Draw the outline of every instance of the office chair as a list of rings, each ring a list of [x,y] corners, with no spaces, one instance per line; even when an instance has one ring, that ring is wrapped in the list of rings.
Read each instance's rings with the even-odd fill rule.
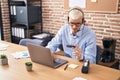
[[[42,44],[42,40],[34,39],[21,39],[19,43],[19,45],[27,46],[27,44],[30,44],[28,43],[33,44],[40,46],[42,46],[41,42]]]
[[[100,56],[102,52],[102,48],[101,47],[97,45],[96,48],[97,49],[96,52],[97,52],[96,57],[96,63],[97,65],[100,59]]]
[[[48,34],[48,36],[43,36],[43,38],[30,39],[26,38],[27,39],[21,39],[19,43],[19,45],[21,45],[25,46],[29,43],[34,44],[40,46],[44,46],[45,47],[48,43],[54,36],[52,34]]]

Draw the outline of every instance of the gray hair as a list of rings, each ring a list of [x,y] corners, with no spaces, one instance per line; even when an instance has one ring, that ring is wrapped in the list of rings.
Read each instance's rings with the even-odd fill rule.
[[[80,7],[76,6],[74,7],[72,7],[69,11],[69,17],[71,17],[73,19],[77,19],[81,17],[85,18],[84,17],[84,13]]]

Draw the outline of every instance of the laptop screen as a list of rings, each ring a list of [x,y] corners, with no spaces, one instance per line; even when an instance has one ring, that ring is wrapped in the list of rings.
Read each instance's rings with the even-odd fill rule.
[[[54,60],[56,61],[53,61],[53,57],[51,55],[50,49],[46,48],[42,46],[38,46],[33,44],[29,44],[27,45],[31,60],[34,62],[48,66],[54,68],[56,68],[68,62],[69,61],[58,58]]]

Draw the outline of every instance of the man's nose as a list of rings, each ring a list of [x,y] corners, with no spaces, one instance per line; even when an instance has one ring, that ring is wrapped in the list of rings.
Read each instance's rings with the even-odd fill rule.
[[[77,28],[77,26],[75,24],[71,27],[73,27],[73,29]]]

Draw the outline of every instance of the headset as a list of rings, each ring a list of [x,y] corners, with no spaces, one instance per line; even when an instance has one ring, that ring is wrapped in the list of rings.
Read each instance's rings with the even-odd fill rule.
[[[74,7],[76,8],[71,8],[69,11],[69,13],[74,10],[78,10],[81,14],[82,12],[83,18],[82,19],[82,23],[83,25],[86,21],[84,19],[84,13],[81,8],[78,8]],[[69,21],[69,15],[68,17],[68,23]]]

